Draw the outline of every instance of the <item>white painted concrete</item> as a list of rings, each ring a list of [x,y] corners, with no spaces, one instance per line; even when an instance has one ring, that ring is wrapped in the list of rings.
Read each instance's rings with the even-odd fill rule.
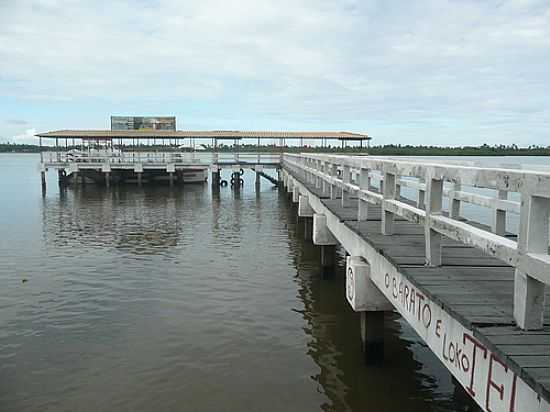
[[[371,271],[370,266],[365,259],[360,256],[348,256],[346,260],[346,297],[353,310],[357,312],[364,311],[389,311],[393,310],[393,306],[372,281],[371,276]]]

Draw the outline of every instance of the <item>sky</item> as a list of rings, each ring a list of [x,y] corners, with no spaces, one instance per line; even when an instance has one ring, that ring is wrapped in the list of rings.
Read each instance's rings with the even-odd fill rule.
[[[178,130],[307,130],[367,132],[376,144],[473,145],[487,144],[550,145],[550,1],[520,0],[502,1],[436,0],[398,1],[342,0],[92,0],[0,0],[0,141],[36,143],[35,132],[64,129],[109,129],[109,115],[177,115]]]

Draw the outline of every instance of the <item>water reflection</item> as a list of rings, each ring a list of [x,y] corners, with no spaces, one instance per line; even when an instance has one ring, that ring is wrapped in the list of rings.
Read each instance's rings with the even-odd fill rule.
[[[296,251],[294,258],[297,271],[296,280],[299,296],[304,305],[304,310],[299,311],[306,323],[303,331],[310,336],[307,352],[319,367],[319,372],[310,377],[319,384],[319,390],[329,398],[321,407],[322,411],[360,410],[367,405],[369,410],[401,411],[405,402],[409,411],[447,410],[458,411],[475,411],[479,410],[460,385],[450,378],[442,366],[398,314],[388,313],[386,317],[386,329],[385,333],[386,355],[384,365],[368,367],[364,365],[360,346],[359,317],[349,307],[345,299],[345,254],[341,249],[337,261],[337,274],[332,280],[321,280],[319,264],[320,258],[318,248],[303,240],[303,226],[297,217],[295,207],[285,208],[286,220],[290,223],[288,230],[291,245]],[[428,369],[436,369],[440,377],[429,373]],[[418,360],[419,352],[425,352],[421,355],[422,360]],[[408,330],[405,337],[404,328]]]
[[[93,185],[89,185],[84,188],[74,188],[61,187],[57,198],[44,198],[42,212],[45,243],[60,246],[110,247],[126,253],[141,255],[165,253],[182,242],[189,241],[184,236],[188,210],[200,211],[207,207],[209,201],[207,189],[202,185],[189,185],[184,187],[146,186],[142,188],[120,186],[110,189]]]

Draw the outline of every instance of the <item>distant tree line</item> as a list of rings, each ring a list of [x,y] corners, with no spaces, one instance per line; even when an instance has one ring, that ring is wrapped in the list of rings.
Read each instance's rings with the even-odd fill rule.
[[[367,153],[371,155],[390,156],[527,156],[550,156],[550,146],[546,147],[534,145],[526,147],[519,147],[515,145],[496,145],[492,146],[485,144],[478,146],[464,146],[454,147],[399,145],[394,144],[366,147],[361,148],[356,146],[343,148],[339,146],[306,146],[302,147],[294,146],[263,145],[259,146],[251,144],[240,144],[238,148],[240,152],[318,152],[341,153]],[[8,143],[0,143],[0,153],[40,153],[40,146],[36,145]],[[191,151],[191,148],[180,148],[176,146],[160,145],[142,145],[136,146],[124,145],[124,150],[155,151]],[[220,145],[216,149],[221,152],[234,152],[234,146]],[[209,145],[197,145],[196,147],[203,151],[212,151],[213,147]],[[47,151],[54,151],[56,147],[43,145],[42,150]],[[79,146],[58,147],[62,150],[79,149]]]

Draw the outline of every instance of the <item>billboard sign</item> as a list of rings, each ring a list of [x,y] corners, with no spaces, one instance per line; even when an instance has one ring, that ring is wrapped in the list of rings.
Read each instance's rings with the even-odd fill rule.
[[[135,130],[150,131],[158,130],[165,131],[176,131],[176,120],[175,116],[111,116],[111,130],[114,131]]]

